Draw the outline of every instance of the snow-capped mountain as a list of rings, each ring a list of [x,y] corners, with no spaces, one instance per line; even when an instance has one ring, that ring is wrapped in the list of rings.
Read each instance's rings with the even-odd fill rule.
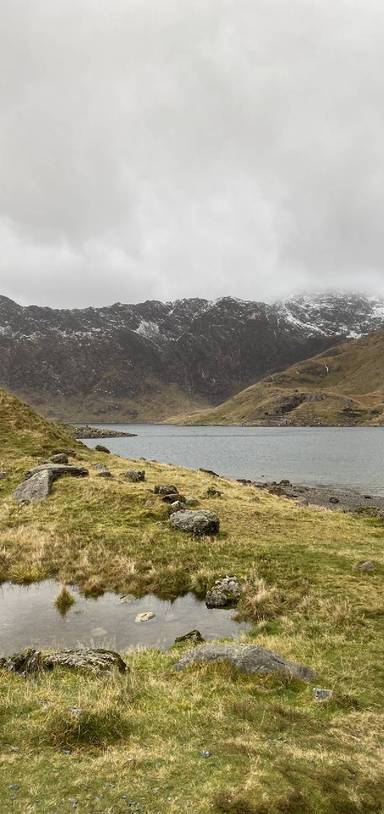
[[[225,297],[212,302],[202,299],[188,299],[165,303],[154,301],[131,305],[117,303],[110,307],[64,310],[33,306],[23,307],[4,297],[0,297],[0,383],[46,412],[66,418],[103,420],[163,418],[187,408],[218,403],[269,373],[319,352],[342,339],[364,335],[384,326],[384,301],[363,296],[330,293],[317,296],[299,296],[271,305]]]

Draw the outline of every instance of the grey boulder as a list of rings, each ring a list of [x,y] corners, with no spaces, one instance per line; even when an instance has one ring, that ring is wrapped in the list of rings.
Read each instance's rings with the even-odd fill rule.
[[[36,503],[48,497],[51,491],[53,481],[53,477],[50,471],[46,469],[44,469],[36,474],[19,484],[13,494],[13,499],[20,503]]]
[[[174,485],[170,484],[159,484],[154,486],[154,493],[157,494],[164,496],[169,495],[173,495],[178,494],[178,490]]]
[[[192,665],[222,662],[228,662],[236,669],[247,674],[265,674],[280,673],[289,677],[309,682],[315,679],[315,672],[305,665],[287,660],[279,655],[258,646],[250,645],[204,644],[186,653],[175,665],[175,670],[180,671]]]
[[[206,606],[209,608],[223,608],[233,606],[237,604],[241,596],[242,590],[240,583],[236,577],[227,575],[222,579],[216,581],[210,590],[206,593]]]
[[[48,471],[51,475],[53,480],[66,475],[77,477],[86,477],[89,473],[86,468],[79,466],[62,464],[49,462],[41,465],[30,470],[26,473],[26,478],[30,478],[43,471]]]
[[[171,525],[174,529],[193,534],[197,536],[208,535],[219,533],[220,523],[218,516],[213,512],[205,510],[191,510],[185,509],[172,514],[169,521]]]

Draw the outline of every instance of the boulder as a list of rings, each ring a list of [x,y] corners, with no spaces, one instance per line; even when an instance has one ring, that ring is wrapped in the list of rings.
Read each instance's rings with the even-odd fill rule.
[[[230,607],[236,605],[241,597],[242,589],[238,579],[234,576],[228,576],[228,575],[221,580],[217,580],[212,587],[206,594],[206,606],[209,608],[221,608]]]
[[[104,468],[97,471],[97,477],[110,478],[114,477],[113,476],[111,472],[108,469]]]
[[[155,485],[154,489],[154,493],[157,494],[164,496],[178,494],[178,490],[174,485],[168,484],[162,484],[158,485]]]
[[[124,474],[124,478],[129,481],[132,482],[136,483],[137,482],[141,482],[145,481],[145,474],[144,470],[129,470]]]
[[[42,470],[18,485],[12,496],[14,500],[20,503],[35,503],[40,501],[49,496],[54,478],[49,470],[45,469]]]
[[[315,679],[315,672],[305,665],[287,660],[277,654],[255,645],[207,644],[203,644],[188,652],[176,663],[175,670],[180,671],[192,665],[222,662],[228,662],[236,669],[247,674],[262,674],[281,673],[289,677],[309,682]]]
[[[193,534],[197,536],[208,535],[213,535],[219,533],[220,522],[218,516],[213,512],[205,510],[193,510],[186,509],[176,512],[171,515],[169,522],[174,529]]]
[[[196,644],[201,643],[205,641],[201,634],[199,630],[193,629],[187,633],[175,638],[175,644],[186,642],[191,642]]]
[[[100,444],[98,444],[95,446],[95,450],[106,454],[110,454],[110,450],[106,447]]]
[[[52,455],[50,459],[50,462],[54,463],[63,464],[67,464],[69,463],[69,459],[67,454],[63,453],[58,453],[53,455]]]
[[[62,667],[72,669],[87,669],[93,672],[108,671],[117,668],[120,673],[126,672],[129,668],[119,654],[113,651],[102,649],[83,648],[72,650],[62,650],[46,654],[41,651],[30,648],[12,656],[0,658],[0,669],[24,675],[32,674],[42,671],[49,671],[57,667]]]

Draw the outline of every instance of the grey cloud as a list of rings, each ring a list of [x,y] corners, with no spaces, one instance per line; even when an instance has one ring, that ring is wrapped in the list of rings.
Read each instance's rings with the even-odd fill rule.
[[[235,295],[246,298],[273,299],[296,290],[335,286],[384,293],[382,216],[384,200],[384,141],[383,134],[384,16],[380,0],[312,0],[139,0],[3,0],[0,36],[0,291],[21,301],[70,306],[158,298]]]

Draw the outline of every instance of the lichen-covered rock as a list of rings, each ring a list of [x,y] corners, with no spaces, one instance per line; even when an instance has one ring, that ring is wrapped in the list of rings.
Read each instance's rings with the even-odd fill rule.
[[[241,597],[242,589],[238,579],[234,576],[227,576],[222,579],[216,581],[210,590],[206,593],[206,606],[209,608],[221,608],[230,607],[236,605]]]
[[[51,491],[52,485],[54,479],[51,472],[47,469],[43,469],[18,485],[12,496],[14,500],[20,503],[33,503],[38,502],[48,497]]]
[[[56,651],[51,653],[46,653],[30,648],[12,656],[0,658],[0,669],[24,675],[32,674],[42,671],[49,671],[57,667],[62,667],[72,669],[85,669],[94,672],[117,670],[123,674],[129,668],[119,654],[111,650],[86,648],[82,649]]]
[[[145,471],[143,470],[128,470],[124,475],[125,479],[131,482],[141,482],[145,481]]]
[[[315,679],[315,672],[305,665],[287,660],[277,654],[255,645],[207,644],[203,644],[186,653],[175,665],[175,669],[180,671],[192,665],[222,662],[227,662],[240,671],[249,674],[262,674],[281,673],[293,678],[309,682]]]
[[[155,485],[154,489],[154,493],[157,494],[164,496],[178,494],[178,490],[174,485],[170,484],[158,484],[160,485]]]
[[[205,510],[193,510],[185,509],[172,514],[169,522],[173,528],[184,532],[191,533],[197,536],[208,535],[213,535],[219,533],[220,523],[218,516],[213,512]]]

